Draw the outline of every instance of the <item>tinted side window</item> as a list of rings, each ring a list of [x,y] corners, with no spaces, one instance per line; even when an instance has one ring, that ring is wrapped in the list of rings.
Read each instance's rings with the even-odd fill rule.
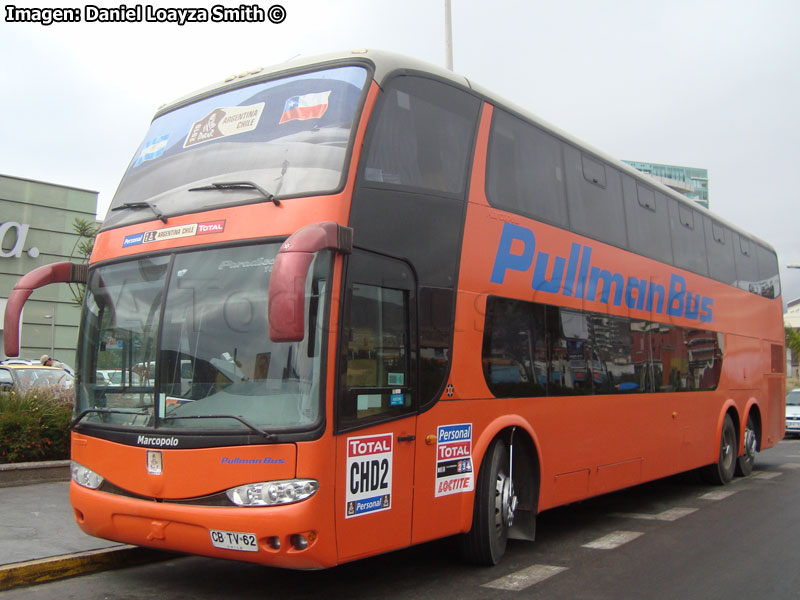
[[[534,218],[548,223],[567,226],[567,218],[562,160],[562,141],[533,126],[495,107],[488,151],[486,187],[487,199],[492,206]]]
[[[760,290],[760,294],[769,298],[777,298],[781,293],[777,257],[775,253],[759,245],[755,244],[758,267]]]
[[[485,379],[494,396],[503,397],[541,396],[546,394],[547,374],[545,324],[545,313],[543,305],[493,297],[487,299],[487,311],[484,335],[482,360]]]
[[[364,175],[366,181],[386,183],[456,194],[463,194],[475,127],[475,117],[479,103],[477,99],[448,85],[420,77],[402,76],[391,80],[373,119],[377,119],[377,125],[369,146]]]
[[[709,273],[711,277],[725,283],[732,285],[736,283],[736,271],[734,259],[733,236],[732,232],[722,225],[713,221],[709,217],[704,217],[705,232],[706,236],[709,268]]]
[[[737,280],[737,286],[752,293],[760,293],[758,269],[756,254],[756,245],[750,240],[738,234],[734,234],[734,250]]]
[[[723,354],[722,335],[712,331],[689,328],[503,298],[489,297],[483,343],[483,371],[489,389],[497,397],[567,396],[597,394],[665,393],[716,389],[721,374]]]
[[[569,217],[572,231],[621,247],[627,246],[625,222],[620,176],[617,170],[590,156],[583,154],[577,149],[565,144],[565,163]]]
[[[636,181],[631,177],[623,175],[623,187],[629,247],[632,251],[669,264],[673,263],[669,217],[667,203],[667,197]]]
[[[686,205],[670,198],[668,200],[671,226],[672,242],[675,266],[703,275],[708,275],[708,263],[706,255],[706,247],[703,223],[703,215]]]

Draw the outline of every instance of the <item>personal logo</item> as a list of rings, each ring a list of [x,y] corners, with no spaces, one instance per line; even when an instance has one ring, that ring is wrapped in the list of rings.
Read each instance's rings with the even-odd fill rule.
[[[161,475],[163,472],[163,459],[162,452],[158,450],[148,450],[146,456],[148,473],[152,475]]]

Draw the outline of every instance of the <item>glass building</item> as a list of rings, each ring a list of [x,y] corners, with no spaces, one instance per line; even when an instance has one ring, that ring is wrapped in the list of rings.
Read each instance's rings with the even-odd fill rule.
[[[624,162],[640,171],[649,175],[663,184],[693,200],[704,207],[709,209],[708,169],[659,164],[636,161],[624,160]]]

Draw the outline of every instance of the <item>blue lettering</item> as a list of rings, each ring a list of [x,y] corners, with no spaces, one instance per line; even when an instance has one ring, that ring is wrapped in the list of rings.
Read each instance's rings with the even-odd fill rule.
[[[539,252],[537,258],[531,287],[535,290],[552,293],[556,293],[560,290],[564,270],[565,260],[563,257],[555,257],[554,266],[550,280],[546,280],[546,272],[549,260],[549,254],[544,252]]]
[[[592,248],[588,246],[584,246],[582,254],[580,268],[575,293],[575,298],[583,298],[585,285],[590,265]]]
[[[599,302],[616,306],[625,306],[630,309],[700,321],[706,323],[712,322],[714,299],[689,291],[686,279],[677,273],[671,273],[668,288],[647,278],[624,275],[599,266],[592,266],[592,247],[572,242],[568,258],[541,251],[536,252],[536,240],[534,232],[526,227],[504,222],[490,279],[492,283],[503,284],[507,271],[530,272],[532,267],[531,286],[533,290],[554,294],[560,293],[564,296],[596,301],[599,287]],[[440,439],[449,435],[440,432]]]
[[[568,297],[572,296],[573,290],[573,284],[575,280],[580,250],[581,246],[574,242],[571,246],[567,272],[564,284],[564,289],[563,294]]]
[[[644,305],[646,296],[647,284],[646,280],[633,277],[629,277],[626,289],[626,306],[631,309],[644,310]],[[633,295],[634,290],[636,293],[636,297],[634,300]]]
[[[701,307],[700,322],[711,322],[713,318],[712,307],[714,302],[714,298],[702,297]]]
[[[614,306],[620,306],[622,302],[622,297],[624,285],[624,279],[622,275],[617,273],[612,274],[609,270],[592,267],[586,299],[591,301],[595,300],[598,282],[602,280],[603,286],[601,294],[601,302],[607,304],[609,301],[611,285],[615,284]]]
[[[679,317],[683,316],[684,310],[684,296],[686,289],[686,282],[684,278],[676,274],[672,274],[670,280],[669,293],[667,307],[667,313],[671,316],[675,316]]]
[[[527,271],[532,263],[536,245],[534,233],[530,229],[509,223],[505,223],[503,228],[490,281],[494,283],[503,284],[506,271],[510,269],[523,272]],[[523,245],[522,255],[512,254],[512,245],[515,240],[521,241]]]
[[[663,286],[652,281],[650,281],[649,285],[647,301],[647,311],[650,312],[663,313],[664,303],[666,290]],[[658,293],[660,297],[654,312],[654,299]]]

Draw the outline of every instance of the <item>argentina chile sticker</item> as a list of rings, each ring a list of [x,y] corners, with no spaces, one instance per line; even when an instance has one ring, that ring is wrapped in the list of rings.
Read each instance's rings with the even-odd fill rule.
[[[391,503],[393,449],[393,433],[347,438],[346,518],[355,517],[390,509]]]
[[[438,426],[437,431],[437,452],[435,497],[439,497],[459,493],[473,491],[473,465],[471,453],[472,449],[472,423],[461,424]]]

